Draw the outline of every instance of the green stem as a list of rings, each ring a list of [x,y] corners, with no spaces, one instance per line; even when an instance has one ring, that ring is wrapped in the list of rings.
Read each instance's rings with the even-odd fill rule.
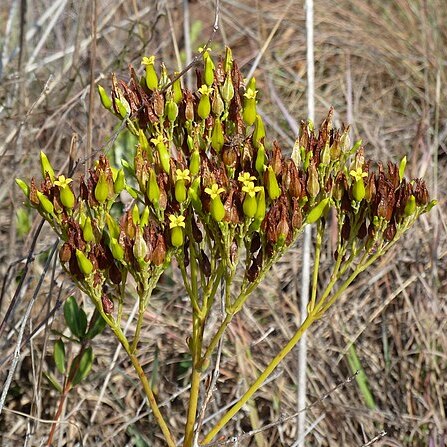
[[[226,413],[205,437],[202,443],[207,444],[211,442],[217,434],[233,417],[245,404],[261,386],[278,365],[299,341],[304,333],[316,319],[315,314],[312,313],[308,315],[304,321],[293,336],[280,352],[269,364],[259,376],[258,378],[249,388],[236,404]]]
[[[311,299],[309,305],[309,309],[310,311],[315,307],[317,290],[318,276],[320,261],[321,249],[323,237],[324,227],[320,221],[318,224],[316,235],[315,254],[314,266],[312,280],[312,284],[311,291],[312,289]]]

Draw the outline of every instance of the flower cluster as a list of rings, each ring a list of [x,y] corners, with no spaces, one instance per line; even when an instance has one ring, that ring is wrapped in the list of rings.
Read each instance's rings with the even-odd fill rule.
[[[209,278],[218,267],[231,277],[244,254],[244,285],[256,283],[308,224],[325,225],[330,209],[334,209],[338,225],[339,240],[334,257],[340,258],[383,249],[411,225],[419,215],[432,207],[424,181],[420,179],[409,181],[404,178],[405,159],[398,165],[388,163],[387,169],[366,159],[360,142],[351,145],[348,128],[339,131],[333,127],[331,110],[317,133],[310,122],[302,122],[300,133],[291,156],[286,156],[278,143],[267,141],[262,117],[257,113],[257,91],[255,78],[244,81],[230,50],[216,64],[205,48],[202,69],[197,70],[197,90],[193,92],[182,88],[179,76],[169,76],[163,64],[157,72],[154,57],[143,57],[144,73],[140,79],[131,66],[129,82],[112,78],[111,96],[99,85],[99,92],[103,106],[126,122],[128,129],[139,139],[132,161],[124,161],[120,169],[113,168],[102,154],[86,180],[82,177],[78,193],[74,192],[72,180],[61,175],[57,179],[47,157],[41,153],[43,182],[38,188],[34,178],[29,185],[22,181],[17,181],[31,203],[48,221],[63,241],[59,257],[73,278],[86,289],[102,289],[106,284],[119,285],[129,273],[135,278],[139,288],[145,288],[149,278],[157,278],[175,255],[186,269],[192,256],[204,278]],[[125,188],[133,197],[135,205],[117,218],[113,205]]]

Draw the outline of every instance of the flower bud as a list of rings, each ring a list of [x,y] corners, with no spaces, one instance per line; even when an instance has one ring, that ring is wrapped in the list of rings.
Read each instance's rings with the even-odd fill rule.
[[[109,232],[110,236],[113,238],[118,238],[120,233],[120,229],[117,223],[112,216],[108,213],[106,215],[106,222]]]
[[[130,107],[127,101],[123,98],[115,98],[114,101],[115,107],[120,117],[124,119],[125,118],[130,115]]]
[[[27,198],[29,198],[30,192],[30,187],[22,180],[18,178],[16,179],[15,180],[16,184],[18,185]]]
[[[102,203],[106,201],[108,197],[109,192],[109,188],[105,172],[100,172],[98,182],[95,188],[94,194],[96,199],[99,203]]]
[[[46,155],[43,151],[40,151],[40,156],[41,168],[42,176],[45,180],[47,173],[52,183],[53,182],[55,177],[54,170]]]
[[[219,222],[223,219],[225,215],[225,211],[224,206],[219,196],[217,196],[211,200],[211,204],[210,208],[211,214],[215,221]]]
[[[308,224],[312,224],[318,221],[323,214],[324,211],[329,202],[329,198],[324,198],[326,199],[321,200],[309,213],[306,220]]]
[[[201,212],[202,208],[202,202],[200,199],[199,193],[201,178],[197,177],[192,183],[188,190],[188,196],[194,208],[197,212]]]
[[[112,101],[110,97],[108,95],[105,90],[102,86],[98,84],[97,87],[101,102],[104,108],[109,109],[111,109],[112,105]]]
[[[109,247],[111,251],[113,258],[118,261],[122,261],[124,257],[124,248],[121,246],[116,238],[112,237],[110,240]]]
[[[82,227],[83,237],[86,242],[90,242],[94,240],[95,239],[92,225],[91,218],[87,217]]]
[[[43,194],[39,191],[37,189],[37,196],[40,203],[40,204],[45,212],[51,215],[52,214],[54,213],[54,207],[50,200]]]
[[[150,168],[149,171],[149,181],[147,185],[147,196],[150,202],[155,206],[157,206],[159,201],[160,191],[157,181],[156,175],[154,169]]]
[[[230,74],[227,74],[227,75],[223,84],[220,89],[220,91],[222,98],[226,104],[229,104],[232,99],[234,96],[234,88]]]
[[[206,119],[209,115],[211,110],[210,100],[208,94],[202,94],[199,101],[198,110],[198,114],[202,119]]]
[[[255,163],[255,168],[257,172],[261,175],[263,174],[264,170],[264,166],[266,162],[265,150],[264,146],[261,142],[258,147]]]
[[[92,263],[86,256],[83,252],[77,249],[76,250],[76,257],[78,266],[81,272],[86,276],[91,274],[93,270],[93,265]]]
[[[211,145],[218,153],[221,150],[224,144],[224,136],[222,128],[222,124],[219,118],[215,118],[214,124],[211,137]]]
[[[185,182],[184,180],[177,180],[175,184],[175,198],[178,203],[181,203],[185,201],[187,197],[187,193],[186,189]]]
[[[255,124],[255,126],[253,134],[253,145],[255,148],[259,148],[261,144],[261,140],[265,137],[265,130],[263,121],[260,115],[256,115],[254,126]]]
[[[160,160],[160,162],[164,171],[168,174],[169,174],[170,170],[170,156],[168,151],[163,141],[162,143],[157,144],[157,148]]]
[[[217,90],[216,89],[212,102],[212,110],[213,114],[217,117],[221,116],[224,110],[224,104],[220,94],[219,94]]]
[[[408,217],[415,213],[416,207],[416,200],[414,195],[410,195],[410,196],[408,199],[404,209],[404,214],[407,218]]]
[[[75,197],[70,187],[71,186],[66,186],[60,189],[60,200],[62,204],[62,205],[69,209],[73,208],[75,204]]]
[[[265,190],[263,187],[262,187],[257,194],[256,201],[256,212],[254,216],[255,219],[261,221],[264,219],[266,212]]]
[[[150,56],[152,57],[143,57],[142,65],[145,65],[146,69],[145,79],[147,88],[150,90],[154,90],[158,88],[158,77],[155,68],[154,69],[155,56]]]
[[[183,94],[181,86],[181,78],[177,78],[174,82],[172,86],[173,90],[173,99],[176,104],[178,104],[183,98]],[[175,71],[174,76],[177,77],[179,73]]]
[[[143,228],[148,225],[149,221],[150,211],[149,213],[149,208],[150,207],[146,206],[143,211],[140,218],[140,224],[141,228]]]
[[[176,119],[178,115],[178,107],[176,103],[172,100],[169,100],[166,104],[166,115],[168,119],[170,122],[174,122]]]
[[[136,232],[135,239],[133,247],[133,253],[138,262],[142,262],[146,256],[148,252],[148,248],[146,242],[143,237],[142,238],[141,232],[139,227],[137,227]]]
[[[272,167],[268,165],[267,172],[267,180],[266,185],[268,193],[269,196],[271,200],[275,200],[276,199],[280,196],[281,192],[277,179]]]
[[[120,168],[117,172],[116,179],[115,177],[113,188],[114,186],[114,193],[116,194],[120,194],[125,187],[125,177],[124,170]]]
[[[399,166],[399,177],[400,181],[402,181],[404,177],[406,165],[407,163],[407,158],[405,155],[401,160]]]
[[[205,83],[207,86],[211,86],[213,84],[214,80],[214,69],[215,67],[211,57],[208,51],[203,52],[204,62],[204,79]]]
[[[177,226],[171,229],[171,245],[177,248],[182,246],[184,242],[183,228]]]
[[[352,194],[354,198],[357,202],[360,202],[365,196],[365,186],[362,178],[355,180],[354,184],[352,187]]]
[[[230,48],[228,47],[226,47],[224,63],[224,70],[226,74],[230,73],[233,66],[233,61],[232,52]]]
[[[255,121],[256,115],[256,101],[253,97],[253,99],[244,98],[243,113],[243,119],[245,123],[247,126],[251,126]]]
[[[138,225],[140,221],[140,218],[139,209],[137,205],[138,204],[135,204],[132,209],[132,218],[134,223]]]
[[[200,169],[200,155],[198,150],[193,150],[192,155],[191,153],[189,168],[190,173],[194,176],[198,174]]]
[[[318,175],[314,162],[311,162],[309,166],[308,172],[308,176],[306,188],[311,197],[316,197],[318,194],[320,190]]]

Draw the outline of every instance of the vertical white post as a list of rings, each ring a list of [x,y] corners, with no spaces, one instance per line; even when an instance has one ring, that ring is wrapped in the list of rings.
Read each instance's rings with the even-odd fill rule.
[[[306,421],[306,413],[304,409],[306,405],[306,391],[307,379],[306,375],[307,363],[307,335],[305,332],[299,344],[298,365],[298,384],[297,407],[298,414],[297,447],[304,447],[305,443]],[[308,117],[313,123],[315,110],[314,103],[314,59],[313,36],[313,0],[306,0],[305,5],[306,18],[307,76]],[[309,300],[310,268],[311,227],[307,225],[304,232],[303,251],[303,255],[301,291],[301,302],[300,306],[301,314],[301,323],[305,319],[307,312],[307,307]]]

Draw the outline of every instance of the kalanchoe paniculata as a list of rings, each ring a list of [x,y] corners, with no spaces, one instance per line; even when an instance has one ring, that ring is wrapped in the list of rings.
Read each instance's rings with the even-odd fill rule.
[[[406,158],[398,164],[375,162],[366,159],[361,141],[351,145],[348,128],[334,129],[332,108],[318,130],[304,120],[290,158],[277,142],[268,140],[263,121],[256,109],[258,94],[255,78],[251,78],[246,84],[228,48],[224,58],[214,62],[206,48],[203,52],[203,68],[197,72],[198,89],[193,92],[182,88],[180,79],[173,75],[170,82],[165,66],[158,71],[153,57],[143,57],[144,74],[140,81],[131,66],[128,83],[113,76],[111,97],[102,87],[98,87],[103,106],[126,124],[138,141],[132,162],[123,162],[123,167],[112,167],[104,154],[78,183],[62,175],[56,177],[52,166],[44,153],[40,155],[43,181],[17,182],[30,204],[46,219],[63,242],[59,254],[60,260],[66,271],[93,300],[105,317],[119,319],[123,302],[115,306],[109,294],[104,293],[106,286],[118,294],[128,274],[132,276],[144,308],[148,302],[148,296],[172,258],[176,257],[186,284],[189,276],[199,277],[203,293],[217,290],[212,286],[222,274],[230,283],[239,265],[243,273],[239,291],[228,292],[225,305],[227,314],[233,316],[271,267],[303,231],[305,225],[315,224],[322,233],[331,208],[337,217],[338,239],[333,255],[337,266],[343,260],[368,259],[384,253],[421,215],[434,207],[423,179],[408,180],[404,177]],[[118,218],[112,209],[125,189],[131,194],[135,203]],[[209,303],[198,303],[196,295],[192,300],[195,311],[210,312]]]

